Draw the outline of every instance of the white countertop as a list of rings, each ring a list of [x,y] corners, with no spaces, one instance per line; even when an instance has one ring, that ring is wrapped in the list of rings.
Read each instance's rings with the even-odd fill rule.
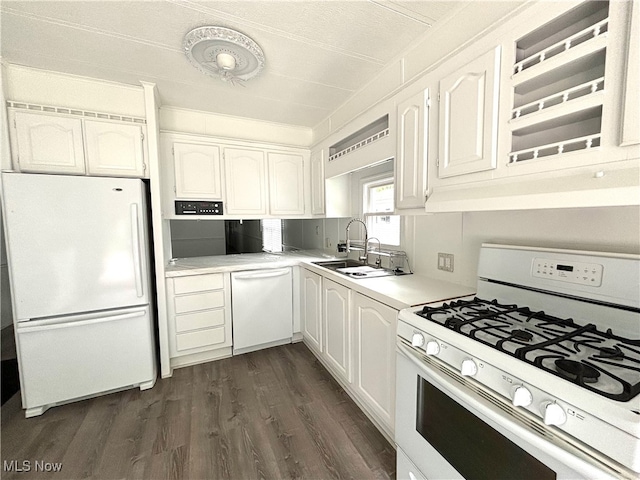
[[[261,253],[182,258],[177,259],[166,267],[165,276],[169,278],[211,273],[219,273],[291,266],[299,265],[391,307],[398,309],[475,294],[475,288],[448,282],[416,274],[408,275],[355,279],[311,263],[336,258],[320,250],[307,251],[287,252],[275,254],[271,253]]]

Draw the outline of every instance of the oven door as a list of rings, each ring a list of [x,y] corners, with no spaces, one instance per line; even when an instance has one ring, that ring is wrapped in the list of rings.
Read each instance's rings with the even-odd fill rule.
[[[406,467],[407,461],[398,464],[398,479],[408,478],[481,480],[486,479],[583,479],[619,478],[604,466],[550,432],[545,433],[545,427],[524,415],[517,419],[508,411],[519,411],[489,394],[487,390],[465,379],[445,366],[441,366],[436,360],[428,359],[399,339],[397,344],[396,413],[396,441],[398,448],[420,472],[409,472]]]

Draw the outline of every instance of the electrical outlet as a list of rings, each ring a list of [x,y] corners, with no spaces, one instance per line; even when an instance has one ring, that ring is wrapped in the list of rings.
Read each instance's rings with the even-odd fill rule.
[[[454,254],[438,253],[438,269],[449,272],[454,272]]]
[[[331,248],[332,246],[330,237],[326,237],[325,240],[325,248]]]

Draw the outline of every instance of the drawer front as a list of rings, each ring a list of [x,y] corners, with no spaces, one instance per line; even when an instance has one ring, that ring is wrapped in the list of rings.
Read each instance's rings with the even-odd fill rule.
[[[183,333],[176,335],[176,345],[177,351],[181,351],[208,346],[214,346],[225,342],[225,328],[223,326],[215,328],[185,333]]]
[[[214,327],[224,325],[225,321],[225,309],[217,309],[179,315],[175,317],[176,332],[179,333],[199,329]]]
[[[177,296],[174,298],[175,306],[175,313],[177,314],[209,309],[219,308],[224,306],[224,295],[223,291],[213,291],[204,293],[191,295]]]
[[[209,274],[205,275],[196,275],[184,277],[178,277],[173,279],[174,285],[174,293],[177,294],[190,293],[211,290],[222,289],[224,285],[223,282],[223,274]]]

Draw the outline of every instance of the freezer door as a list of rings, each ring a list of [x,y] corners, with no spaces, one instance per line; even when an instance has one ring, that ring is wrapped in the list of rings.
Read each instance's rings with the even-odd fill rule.
[[[18,321],[36,318],[145,304],[149,303],[147,267],[146,230],[144,226],[145,209],[144,186],[140,180],[129,179],[5,173],[3,179],[7,244],[11,282]]]
[[[23,404],[28,417],[40,414],[50,406],[132,386],[139,386],[144,389],[152,386],[156,377],[155,359],[151,315],[147,306],[37,321],[21,322],[16,329]]]

